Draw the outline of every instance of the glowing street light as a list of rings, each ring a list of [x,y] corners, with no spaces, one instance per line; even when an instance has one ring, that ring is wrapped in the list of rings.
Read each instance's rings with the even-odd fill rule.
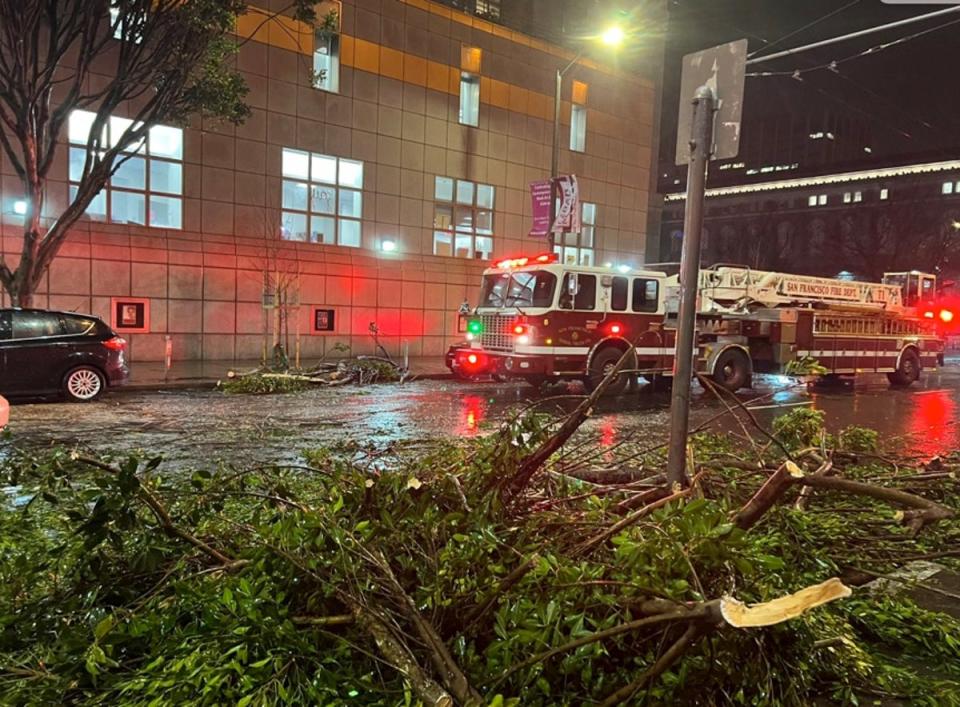
[[[601,40],[605,45],[614,47],[621,45],[625,37],[625,33],[622,27],[616,25],[612,25],[603,32],[601,36]]]

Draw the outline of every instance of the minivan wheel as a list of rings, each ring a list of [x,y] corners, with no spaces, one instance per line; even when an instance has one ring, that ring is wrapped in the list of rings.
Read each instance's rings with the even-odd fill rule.
[[[64,378],[63,387],[64,394],[68,400],[76,402],[90,402],[100,397],[106,387],[106,383],[103,374],[95,368],[90,366],[81,366],[71,370]]]

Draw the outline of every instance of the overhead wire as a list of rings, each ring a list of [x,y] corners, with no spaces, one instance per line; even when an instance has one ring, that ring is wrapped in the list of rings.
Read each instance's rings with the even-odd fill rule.
[[[913,40],[956,24],[960,23],[960,18],[947,23],[930,28],[874,46],[846,57],[803,69],[798,69],[779,71],[750,72],[745,75],[749,77],[766,77],[787,76],[798,78],[806,73],[827,69],[834,70],[841,64],[871,55]]]
[[[862,2],[862,0],[853,0],[847,4],[824,15],[809,23],[791,32],[772,42],[766,44],[762,47],[748,54],[748,58],[754,58],[756,55],[767,51],[789,39],[829,19]]]

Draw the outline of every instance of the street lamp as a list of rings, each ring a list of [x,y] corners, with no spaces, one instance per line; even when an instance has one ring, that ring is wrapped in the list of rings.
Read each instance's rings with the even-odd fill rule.
[[[553,228],[557,217],[558,198],[556,181],[559,176],[560,122],[562,82],[564,76],[584,55],[587,47],[582,47],[574,57],[565,67],[557,69],[555,79],[555,92],[553,130],[551,161],[551,209],[550,230],[548,234],[548,250],[552,252],[555,245],[555,236]],[[600,36],[601,43],[611,47],[619,46],[625,38],[625,32],[620,26],[612,25],[605,30]]]

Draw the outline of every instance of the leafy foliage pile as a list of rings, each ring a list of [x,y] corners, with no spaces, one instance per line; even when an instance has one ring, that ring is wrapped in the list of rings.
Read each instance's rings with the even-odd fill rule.
[[[93,459],[59,448],[39,458],[12,457],[1,472],[9,494],[0,511],[0,701],[5,704],[400,705],[427,704],[441,682],[460,704],[572,705],[608,700],[626,685],[637,702],[802,705],[821,695],[852,703],[864,696],[899,695],[920,704],[960,705],[960,622],[920,608],[904,595],[875,595],[864,590],[774,627],[747,630],[723,628],[707,633],[655,680],[643,680],[667,648],[690,628],[691,608],[727,593],[747,602],[766,601],[845,572],[853,566],[885,574],[908,558],[960,545],[960,528],[954,519],[932,524],[916,534],[898,524],[889,504],[817,490],[805,511],[780,502],[749,530],[737,527],[736,513],[770,475],[757,455],[744,456],[742,441],[700,434],[693,441],[699,479],[691,492],[662,499],[645,513],[626,511],[650,485],[587,483],[549,465],[520,496],[507,497],[504,482],[552,429],[539,417],[527,416],[488,437],[460,445],[439,444],[428,454],[390,473],[371,474],[334,449],[311,452],[304,467],[164,474],[160,458]],[[837,449],[845,477],[894,484],[916,472],[893,467],[878,456]],[[795,413],[779,425],[790,454],[826,437],[810,415]],[[953,508],[960,506],[957,479],[945,478],[918,482],[924,495]],[[870,434],[849,431],[863,452]],[[662,460],[652,451],[642,461],[656,468]]]
[[[300,392],[311,387],[309,383],[294,377],[268,376],[254,374],[229,378],[219,382],[219,388],[224,392],[230,394],[252,394],[256,395]]]

